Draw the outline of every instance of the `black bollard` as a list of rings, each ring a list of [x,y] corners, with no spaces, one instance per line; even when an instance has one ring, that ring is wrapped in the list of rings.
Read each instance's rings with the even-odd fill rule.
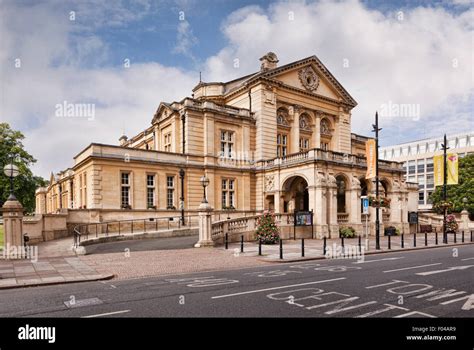
[[[428,245],[427,232],[425,232],[425,246],[427,246]]]
[[[402,234],[401,237],[401,248],[404,248],[404,234]]]
[[[464,229],[462,232],[462,238],[461,236],[462,242],[463,244],[465,242]]]
[[[388,235],[388,249],[391,250],[391,235]]]
[[[454,231],[454,243],[457,243],[457,233],[458,232]]]
[[[280,249],[280,259],[283,259],[283,241],[281,238],[279,243],[280,243],[279,251]]]
[[[227,251],[228,247],[228,233],[226,233],[225,236],[225,248]]]
[[[240,252],[243,253],[244,251],[244,238],[242,234],[241,239],[241,248]]]
[[[326,253],[327,242],[325,241],[327,240],[326,237],[323,237],[323,255],[327,254]]]
[[[416,231],[414,234],[414,240],[413,247],[416,247]]]
[[[359,234],[358,239],[359,252],[361,252],[361,237]]]
[[[471,229],[470,234],[470,242],[473,242],[473,232]]]
[[[258,247],[258,255],[261,256],[262,254],[262,243],[260,239],[259,238]]]
[[[305,251],[304,238],[302,238],[301,247],[301,256],[304,257],[305,255]]]
[[[438,245],[438,234],[436,230],[435,231],[435,244]]]

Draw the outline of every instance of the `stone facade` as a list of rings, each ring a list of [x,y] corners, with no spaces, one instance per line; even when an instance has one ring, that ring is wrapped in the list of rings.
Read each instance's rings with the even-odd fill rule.
[[[360,204],[360,195],[374,195],[375,183],[366,180],[365,142],[369,138],[351,133],[351,111],[357,104],[315,55],[310,57],[278,67],[276,54],[270,53],[261,58],[261,71],[229,82],[200,82],[193,90],[193,95],[178,102],[160,103],[152,119],[151,126],[139,134],[129,139],[125,136],[120,137],[120,145],[91,144],[74,157],[74,167],[51,177],[50,187],[37,190],[37,213],[52,213],[63,210],[91,210],[103,216],[112,212],[116,214],[116,219],[133,218],[144,211],[163,216],[177,214],[182,207],[187,214],[198,210],[203,194],[199,179],[204,173],[211,182],[207,189],[207,198],[212,209],[235,215],[243,211],[257,212],[267,208],[281,214],[309,209],[313,211],[318,235],[337,235],[340,225],[352,226],[361,232],[363,226]],[[405,183],[402,166],[398,162],[380,161],[380,182],[383,196],[391,199],[391,207],[383,209],[382,224],[390,223],[407,232],[407,211],[416,209],[416,186]],[[371,226],[376,218],[372,212],[370,218]],[[181,182],[180,170],[185,172]]]

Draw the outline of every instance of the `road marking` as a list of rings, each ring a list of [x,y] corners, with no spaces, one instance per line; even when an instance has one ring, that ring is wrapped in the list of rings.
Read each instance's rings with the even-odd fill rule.
[[[121,310],[123,311],[118,311],[106,313],[98,314],[94,315],[82,316],[82,318],[92,318],[104,316],[111,315],[126,313],[130,312],[132,310]]]
[[[425,267],[439,265],[441,265],[441,263],[433,263],[435,264],[431,264],[416,266],[403,268],[390,270],[384,271],[382,272],[385,273],[400,271],[412,269],[415,269]]]
[[[468,265],[466,266],[458,266],[447,268],[449,269],[431,271],[419,273],[416,273],[416,275],[425,276],[435,274],[452,271],[457,270],[464,270],[474,266],[474,265]]]
[[[466,299],[470,298],[470,296],[468,295],[455,299],[451,300],[440,303],[442,305],[446,305],[456,302]]]
[[[263,289],[258,290],[248,291],[236,293],[224,295],[214,296],[210,299],[216,299],[235,296],[263,292],[273,290],[288,288],[301,286],[314,284],[330,282],[335,281],[347,279],[344,277],[340,277],[342,278],[337,278],[333,279],[325,280],[310,282],[306,283],[298,284],[283,286],[276,287]]]
[[[381,261],[386,261],[402,259],[405,257],[391,257],[393,258],[388,258],[372,260],[368,260],[357,262],[353,262],[353,264],[358,264],[374,262]]]
[[[469,258],[461,259],[462,261],[473,260],[474,258],[474,257]]]
[[[471,294],[466,302],[462,307],[461,309],[464,310],[469,310],[474,309],[474,294]]]

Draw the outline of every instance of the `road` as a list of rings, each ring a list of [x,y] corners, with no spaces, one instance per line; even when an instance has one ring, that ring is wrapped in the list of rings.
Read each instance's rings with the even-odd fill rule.
[[[273,265],[263,267],[128,280],[117,280],[0,291],[0,317],[194,317],[198,316],[213,317],[368,317],[474,317],[474,245],[455,247],[451,247],[373,255],[367,256],[364,261],[337,259]]]

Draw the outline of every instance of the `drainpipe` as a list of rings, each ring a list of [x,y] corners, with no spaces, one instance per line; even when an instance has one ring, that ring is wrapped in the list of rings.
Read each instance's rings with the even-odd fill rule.
[[[182,154],[185,154],[185,146],[186,142],[185,137],[185,118],[186,114],[184,112],[181,116],[182,126]]]

